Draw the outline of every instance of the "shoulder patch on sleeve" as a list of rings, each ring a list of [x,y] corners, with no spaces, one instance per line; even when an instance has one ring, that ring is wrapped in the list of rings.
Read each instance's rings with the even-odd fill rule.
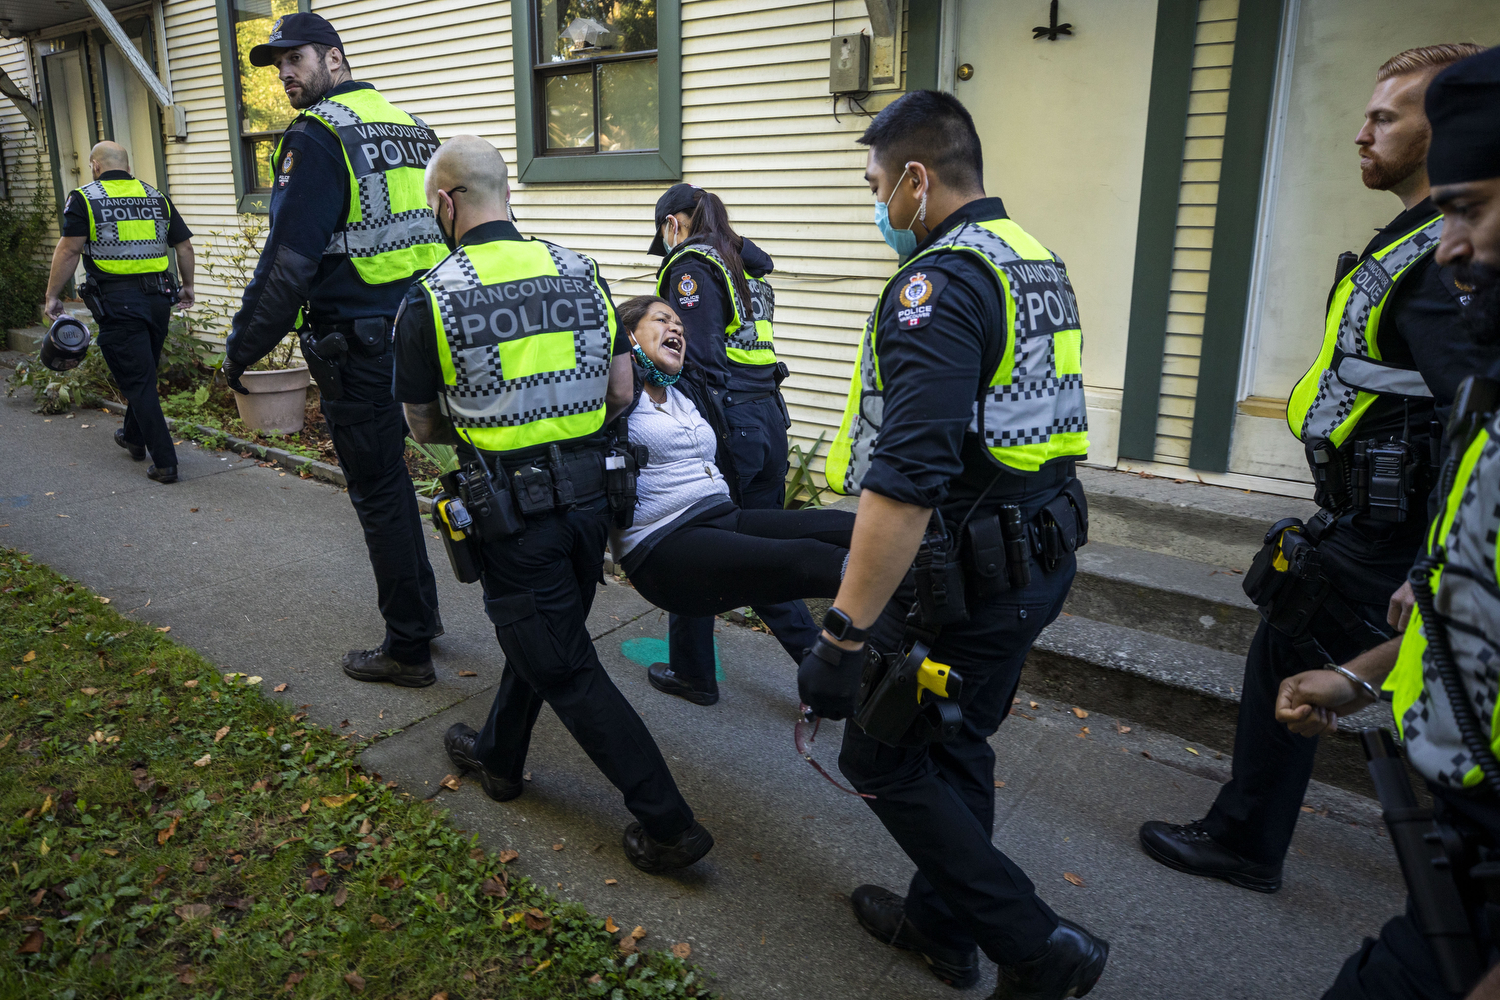
[[[674,286],[674,294],[680,307],[686,309],[696,308],[700,302],[700,293],[698,280],[690,271],[685,271],[680,274]]]
[[[937,301],[948,282],[947,276],[940,271],[919,269],[903,275],[894,288],[896,309],[895,318],[898,328],[907,329],[924,327],[930,320]]]
[[[276,182],[278,187],[284,187],[289,183],[290,177],[297,165],[299,158],[299,149],[287,149],[283,154],[281,160],[276,166],[277,172],[277,178]]]

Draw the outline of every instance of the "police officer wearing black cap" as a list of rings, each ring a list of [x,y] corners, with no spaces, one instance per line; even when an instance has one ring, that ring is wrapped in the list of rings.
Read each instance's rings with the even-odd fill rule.
[[[184,312],[194,304],[192,235],[165,194],[130,175],[128,152],[116,142],[104,141],[93,147],[88,160],[94,181],[68,194],[60,238],[54,252],[44,308],[47,317],[54,320],[64,315],[60,297],[64,284],[73,277],[81,254],[88,279],[78,290],[99,325],[98,347],[128,405],[122,427],[115,431],[114,440],[138,462],[151,455],[148,477],[162,483],[177,482],[177,457],[157,392],[157,367],[168,332],[170,310],[175,301]],[[173,277],[167,248],[175,251],[182,284]]]
[[[830,487],[861,496],[847,568],[822,634],[799,668],[799,692],[812,713],[829,718],[848,717],[839,767],[917,868],[905,896],[868,884],[851,893],[855,917],[880,942],[921,953],[933,973],[958,988],[974,985],[979,948],[1001,967],[995,997],[1057,1000],[1087,994],[1104,971],[1109,945],[1057,915],[1038,897],[1030,880],[993,842],[995,752],[988,741],[1010,709],[1023,664],[1036,635],[1059,614],[1076,570],[1074,551],[1086,538],[1086,510],[1073,465],[1088,452],[1078,307],[1063,263],[1007,216],[1001,200],[984,194],[981,145],[968,111],[951,94],[915,90],[882,110],[859,140],[870,147],[865,177],[876,198],[876,223],[903,263],[883,290],[864,332],[845,415],[826,464]],[[934,732],[891,732],[857,709],[869,652],[895,653],[918,639],[928,646],[930,659],[962,677],[959,692],[945,680],[941,697],[958,701],[962,719],[944,743],[928,742]],[[895,695],[899,704],[921,703],[910,683]]]
[[[686,332],[688,360],[706,375],[709,391],[720,400],[726,417],[729,447],[738,474],[741,506],[749,509],[782,508],[787,470],[789,414],[779,388],[788,370],[776,357],[773,334],[774,292],[767,278],[775,266],[769,254],[731,229],[726,208],[718,196],[695,185],[680,183],[669,188],[658,200],[655,211],[656,233],[647,253],[665,257],[657,276],[657,294],[674,305]],[[689,618],[673,614],[669,620],[669,663],[654,663],[647,670],[651,686],[702,706],[718,701],[712,618]],[[803,601],[753,608],[794,660],[799,660],[815,639],[818,631]]]
[[[1385,777],[1381,803],[1411,891],[1408,906],[1346,961],[1323,1000],[1494,1000],[1500,988],[1500,863],[1500,728],[1494,723],[1498,681],[1493,661],[1500,644],[1500,573],[1497,569],[1497,520],[1500,504],[1500,364],[1466,381],[1448,426],[1448,454],[1439,484],[1439,517],[1410,576],[1418,606],[1404,635],[1333,669],[1306,671],[1281,683],[1275,718],[1307,736],[1333,731],[1341,717],[1388,699],[1408,764],[1422,776],[1433,801],[1432,814],[1417,808],[1399,757]],[[1435,260],[1453,269],[1470,296],[1464,314],[1479,340],[1500,346],[1500,49],[1491,49],[1457,63],[1435,77],[1424,97],[1432,137],[1427,162],[1433,201],[1444,214],[1445,225]],[[1390,789],[1404,785],[1409,807],[1398,808]]]
[[[292,107],[302,110],[275,147],[269,230],[263,252],[232,325],[223,370],[231,387],[244,393],[238,377],[298,326],[303,354],[320,389],[322,409],[347,480],[349,496],[363,527],[387,632],[379,647],[344,654],[343,671],[353,679],[423,687],[436,681],[428,644],[441,631],[435,586],[413,487],[404,459],[406,424],[392,393],[392,321],[411,282],[447,255],[447,248],[423,194],[423,171],[439,140],[425,124],[393,106],[369,84],[354,81],[339,37],[327,20],[313,13],[292,13],[275,21],[267,42],[250,50],[255,66],[275,65]]]

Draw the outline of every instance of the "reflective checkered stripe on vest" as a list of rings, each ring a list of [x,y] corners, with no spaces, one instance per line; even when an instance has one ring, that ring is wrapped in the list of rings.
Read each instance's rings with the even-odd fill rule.
[[[866,324],[845,413],[825,466],[828,485],[839,493],[858,494],[883,417],[883,382],[874,341],[880,312],[892,283],[899,279],[905,283],[894,298],[903,307],[898,314],[922,308],[932,288],[917,264],[922,257],[945,250],[976,253],[992,268],[1005,303],[1006,326],[1004,351],[997,368],[975,403],[969,433],[979,436],[994,463],[1011,471],[1032,472],[1053,459],[1087,456],[1087,423],[1081,360],[1081,330],[1074,293],[1063,263],[1010,219],[966,224],[945,241],[916,256],[888,282]]]
[[[584,256],[541,240],[503,240],[459,248],[420,280],[430,298],[444,386],[443,407],[462,437],[480,450],[506,452],[577,439],[597,432],[603,425],[615,326],[614,312],[599,283],[595,262]]]
[[[166,197],[146,183],[134,178],[94,181],[76,190],[86,201],[89,220],[89,235],[85,253],[102,272],[123,275],[157,273],[168,269],[167,236],[172,208]]]
[[[733,306],[735,318],[725,329],[727,356],[731,362],[753,366],[775,365],[776,361],[772,323],[774,308],[774,290],[768,281],[742,273],[748,287],[751,301],[747,304],[742,301],[726,262],[711,246],[692,244],[683,247],[674,255],[693,253],[711,262],[721,273]],[[672,301],[671,294],[694,294],[666,287],[671,261],[670,257],[659,272],[657,294]]]
[[[1432,393],[1417,370],[1383,363],[1378,337],[1383,311],[1395,288],[1411,266],[1436,249],[1444,226],[1440,215],[1367,257],[1337,284],[1330,301],[1322,346],[1315,362],[1292,391],[1286,412],[1291,431],[1307,444],[1326,440],[1336,447],[1347,441],[1365,412],[1381,394],[1431,398]]]
[[[431,268],[448,254],[447,244],[425,199],[424,169],[440,141],[423,122],[394,107],[375,90],[363,89],[323,99],[303,113],[333,131],[343,148],[350,181],[350,202],[345,227],[334,233],[324,253],[349,256],[360,278],[368,284],[381,284],[404,279]],[[280,142],[273,163],[283,162]]]
[[[1497,686],[1500,680],[1500,569],[1497,565],[1497,534],[1500,530],[1500,445],[1500,425],[1493,423],[1476,437],[1460,460],[1440,517],[1435,520],[1428,542],[1429,554],[1440,543],[1447,557],[1442,565],[1430,571],[1435,610],[1446,620],[1446,633],[1465,686],[1492,749],[1500,755],[1500,740],[1496,739]],[[1395,666],[1383,686],[1393,694],[1393,714],[1413,766],[1428,779],[1450,787],[1473,787],[1482,781],[1481,771],[1465,745],[1440,676],[1430,657],[1426,629],[1430,626],[1414,608]]]

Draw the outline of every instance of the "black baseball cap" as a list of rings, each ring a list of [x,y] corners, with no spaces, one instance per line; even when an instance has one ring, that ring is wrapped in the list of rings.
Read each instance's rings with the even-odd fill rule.
[[[655,209],[655,234],[647,255],[665,256],[667,251],[661,236],[661,227],[666,218],[679,212],[692,212],[696,206],[701,190],[698,186],[686,183],[678,183],[669,188],[658,200]]]
[[[317,44],[337,47],[342,53],[344,49],[341,39],[330,23],[318,14],[307,12],[297,12],[280,17],[274,22],[267,43],[255,46],[250,53],[250,62],[256,67],[272,66],[278,52],[308,44]]]

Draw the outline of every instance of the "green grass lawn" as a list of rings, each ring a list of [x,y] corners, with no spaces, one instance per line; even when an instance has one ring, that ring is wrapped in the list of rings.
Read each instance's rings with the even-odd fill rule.
[[[0,718],[0,867],[0,997],[391,997],[457,1000],[492,998],[709,996],[701,974],[674,956],[508,872],[515,853],[488,854],[431,804],[410,798],[361,771],[354,742],[306,723],[303,716],[261,695],[258,678],[224,673],[159,630],[123,617],[103,599],[13,551],[0,549],[0,663],[5,681]]]

